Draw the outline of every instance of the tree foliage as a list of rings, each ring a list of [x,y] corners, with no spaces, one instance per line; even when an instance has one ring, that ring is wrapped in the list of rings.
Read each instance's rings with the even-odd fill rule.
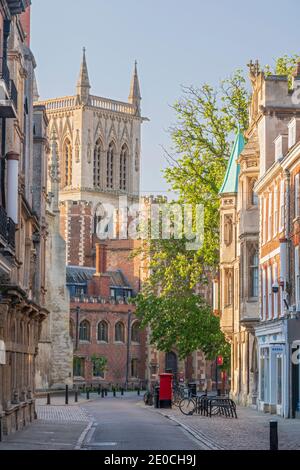
[[[235,134],[238,129],[245,131],[248,126],[248,110],[250,95],[243,72],[237,69],[229,78],[224,80],[216,87],[206,84],[199,87],[183,87],[183,97],[174,104],[176,123],[170,130],[173,144],[172,151],[166,153],[169,165],[165,172],[166,180],[177,194],[179,203],[200,204],[204,205],[204,243],[197,251],[186,251],[186,240],[150,240],[143,248],[144,255],[150,262],[151,275],[142,292],[137,298],[137,313],[141,318],[143,326],[150,326],[153,341],[161,350],[168,351],[175,345],[181,357],[185,357],[195,349],[202,349],[208,357],[212,358],[221,353],[225,359],[224,368],[229,364],[229,348],[219,327],[219,319],[212,314],[211,308],[200,294],[198,288],[211,280],[213,273],[218,269],[219,257],[219,190],[223,181]],[[286,75],[290,78],[299,56],[282,56],[275,63],[273,73]],[[271,67],[265,66],[265,74],[271,73]]]

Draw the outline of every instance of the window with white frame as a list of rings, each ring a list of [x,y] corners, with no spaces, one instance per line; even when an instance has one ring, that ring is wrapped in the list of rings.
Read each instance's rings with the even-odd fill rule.
[[[279,292],[273,294],[274,308],[274,318],[277,318],[278,316],[278,298]],[[274,263],[273,268],[273,279],[274,283],[277,282],[278,282],[278,268],[277,263]]]
[[[266,298],[267,300],[266,293],[266,271],[263,267],[262,270],[262,319],[265,320],[266,318]]]
[[[284,228],[285,217],[284,202],[284,180],[281,180],[280,185],[280,230],[281,232]]]
[[[295,176],[294,183],[294,202],[295,208],[294,210],[295,218],[299,217],[300,213],[299,202],[299,179],[300,175],[298,172]]]
[[[270,240],[272,236],[272,193],[270,190],[269,194],[268,205],[268,240]]]
[[[263,244],[264,244],[266,240],[266,223],[265,225],[266,216],[265,211],[266,205],[264,196],[262,196],[261,199],[261,229],[262,237],[261,235],[262,243]]]
[[[299,256],[299,246],[296,246],[294,252],[294,256],[295,276],[295,296],[296,308],[298,312],[300,309],[300,275]]]
[[[274,204],[273,223],[273,236],[276,236],[278,229],[278,190],[276,185],[274,188]]]
[[[272,267],[270,266],[268,266],[268,274],[267,272],[268,280],[268,319],[271,319],[272,317]]]

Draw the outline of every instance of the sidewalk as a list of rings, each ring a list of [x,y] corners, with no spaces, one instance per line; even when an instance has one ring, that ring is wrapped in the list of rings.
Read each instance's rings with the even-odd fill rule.
[[[179,424],[211,449],[236,450],[269,450],[269,424],[270,420],[274,420],[278,421],[278,434],[279,450],[300,450],[300,420],[284,419],[276,415],[271,415],[262,413],[250,408],[238,406],[237,411],[238,419],[220,417],[222,416],[209,418],[197,415],[190,416],[186,416],[181,413],[179,409],[174,407],[173,410],[149,408],[154,412],[159,413]]]
[[[57,396],[51,398],[51,405],[46,405],[46,400],[42,398],[37,399],[36,404],[37,415],[38,419],[26,428],[20,431],[3,438],[3,442],[0,442],[0,450],[74,450],[78,443],[86,434],[91,424],[92,420],[90,416],[77,404],[73,403],[68,405],[64,405],[64,397]],[[81,396],[80,404],[88,402]]]

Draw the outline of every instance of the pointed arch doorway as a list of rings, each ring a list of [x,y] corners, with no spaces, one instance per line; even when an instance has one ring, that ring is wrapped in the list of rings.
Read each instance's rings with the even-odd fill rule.
[[[178,361],[177,354],[172,351],[171,351],[167,353],[166,352],[165,361],[165,371],[168,372],[172,373],[176,380],[178,368]]]

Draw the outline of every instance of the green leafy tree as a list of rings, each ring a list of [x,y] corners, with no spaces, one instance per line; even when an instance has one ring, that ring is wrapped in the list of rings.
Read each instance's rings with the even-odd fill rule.
[[[107,369],[107,358],[103,356],[98,356],[95,354],[94,353],[91,357],[91,359],[93,366],[93,371],[94,375],[100,375],[104,373]]]
[[[183,87],[183,97],[174,104],[176,123],[171,129],[173,147],[171,152],[165,152],[170,166],[164,171],[166,180],[177,194],[179,203],[202,204],[204,208],[204,240],[202,246],[196,251],[186,251],[186,240],[151,240],[143,246],[141,251],[150,262],[151,275],[142,292],[136,299],[137,313],[141,318],[143,326],[150,326],[152,336],[151,340],[163,351],[169,351],[175,344],[181,357],[185,357],[195,349],[202,349],[208,358],[213,358],[218,354],[223,354],[225,369],[229,363],[229,347],[219,327],[219,319],[212,315],[211,308],[200,295],[195,295],[198,286],[210,282],[219,262],[219,197],[218,193],[223,181],[235,134],[238,129],[245,131],[248,126],[248,110],[250,95],[243,72],[237,69],[228,79],[224,80],[215,88],[208,84],[198,87]],[[299,56],[282,56],[276,61],[272,73],[287,75],[290,80]],[[271,67],[265,66],[265,73],[271,73]]]

